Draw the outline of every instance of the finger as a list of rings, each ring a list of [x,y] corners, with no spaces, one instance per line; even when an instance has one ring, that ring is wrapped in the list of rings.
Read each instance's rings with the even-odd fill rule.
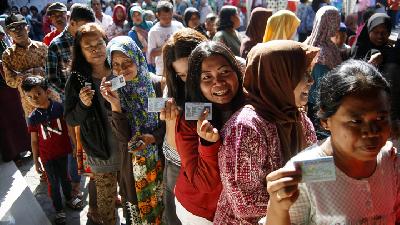
[[[281,168],[268,174],[266,178],[268,183],[268,181],[274,181],[279,179],[283,177],[288,177],[301,175],[301,173],[300,169],[292,168]]]
[[[162,110],[161,108],[160,115],[160,120],[161,120],[165,121],[166,119],[166,111],[164,107]]]
[[[293,186],[288,186],[279,190],[275,192],[276,194],[276,198],[277,196],[278,200],[280,199],[289,198],[293,196],[298,189],[298,185],[291,185]]]
[[[206,133],[210,130],[212,130],[211,125],[212,127],[211,122],[210,124],[207,120],[203,120],[205,121],[202,121],[202,123],[200,127],[200,132],[202,133]]]
[[[204,110],[203,111],[198,120],[199,123],[200,121],[200,125],[207,117],[209,112],[208,113],[208,108],[207,108]]]
[[[290,186],[296,185],[301,181],[301,177],[284,177],[272,182],[267,183],[267,189],[269,193],[275,192],[286,188]]]

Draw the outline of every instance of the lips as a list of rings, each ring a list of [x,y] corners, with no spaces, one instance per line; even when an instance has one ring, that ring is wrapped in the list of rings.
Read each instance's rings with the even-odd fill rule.
[[[225,90],[221,90],[213,92],[213,95],[218,96],[222,96],[226,95],[229,91],[228,89],[223,89]]]

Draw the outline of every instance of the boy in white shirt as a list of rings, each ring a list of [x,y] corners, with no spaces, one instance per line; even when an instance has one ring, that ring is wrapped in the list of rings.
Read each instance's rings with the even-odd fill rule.
[[[173,10],[173,6],[170,2],[166,1],[160,1],[157,5],[157,11],[156,15],[159,20],[159,22],[154,25],[150,30],[148,34],[148,45],[147,58],[150,64],[155,64],[156,70],[156,75],[163,76],[163,69],[162,48],[164,44],[172,34],[184,27],[180,22],[176,21],[172,21]]]

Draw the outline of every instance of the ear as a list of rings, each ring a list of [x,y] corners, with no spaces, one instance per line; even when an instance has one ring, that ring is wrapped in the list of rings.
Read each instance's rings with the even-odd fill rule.
[[[321,126],[326,130],[329,131],[330,129],[330,118],[326,118],[328,119],[320,119]]]

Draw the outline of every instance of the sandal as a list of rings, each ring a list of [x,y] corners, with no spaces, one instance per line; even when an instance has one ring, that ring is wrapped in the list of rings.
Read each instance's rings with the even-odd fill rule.
[[[83,201],[80,199],[76,197],[66,202],[66,204],[70,209],[75,210],[82,210],[83,208]]]
[[[57,212],[56,211],[55,220],[55,224],[60,225],[65,225],[66,223],[66,213],[62,210]]]
[[[97,211],[88,211],[87,216],[88,220],[90,220],[93,224],[98,225],[102,225],[104,224],[100,216]]]

